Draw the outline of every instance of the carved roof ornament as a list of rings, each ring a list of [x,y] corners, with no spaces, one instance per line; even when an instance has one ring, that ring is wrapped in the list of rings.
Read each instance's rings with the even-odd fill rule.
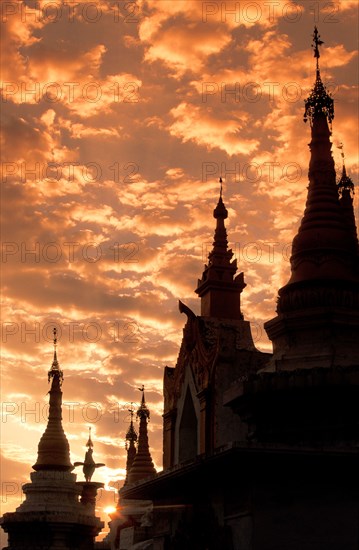
[[[337,148],[341,150],[342,164],[342,173],[341,178],[338,184],[338,191],[341,198],[346,190],[348,192],[350,196],[354,195],[355,191],[354,190],[354,184],[351,178],[347,175],[345,163],[345,160],[344,147],[342,142]]]
[[[97,468],[105,466],[105,463],[95,463],[93,456],[93,448],[94,446],[91,437],[91,427],[89,427],[89,437],[86,446],[88,449],[86,452],[84,462],[75,462],[74,465],[75,467],[79,466],[83,466],[83,471],[85,478],[86,482],[91,482],[92,477],[94,473]]]
[[[334,101],[330,94],[326,89],[321,79],[319,64],[319,59],[320,55],[319,48],[324,42],[320,38],[317,27],[315,25],[312,45],[314,52],[314,56],[316,59],[316,80],[313,88],[309,96],[305,101],[305,105],[304,122],[307,122],[309,117],[311,127],[316,116],[321,114],[325,115],[330,126],[334,117]]]

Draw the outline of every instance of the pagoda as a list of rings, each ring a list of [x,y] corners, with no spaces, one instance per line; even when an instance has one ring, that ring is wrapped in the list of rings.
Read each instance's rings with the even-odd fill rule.
[[[95,506],[96,490],[92,495],[91,501],[83,496],[83,488],[88,483],[76,483],[76,475],[72,473],[74,467],[71,462],[69,445],[62,424],[62,392],[63,374],[57,358],[57,334],[54,328],[54,355],[52,365],[48,373],[48,381],[51,382],[49,405],[49,413],[47,426],[39,442],[37,460],[33,467],[34,471],[30,474],[31,482],[26,484],[22,488],[26,498],[15,512],[5,514],[1,519],[1,526],[8,534],[8,544],[5,550],[90,550],[94,548],[94,541],[104,524],[95,514]]]

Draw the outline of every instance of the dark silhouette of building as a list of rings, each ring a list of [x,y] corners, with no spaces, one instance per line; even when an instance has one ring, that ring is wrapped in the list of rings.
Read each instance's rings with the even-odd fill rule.
[[[151,501],[145,499],[127,500],[122,496],[121,491],[115,513],[110,514],[111,520],[109,524],[110,532],[104,541],[96,545],[97,550],[110,550],[120,548],[133,548],[138,543],[147,539],[151,531],[153,506]],[[140,423],[138,437],[133,424],[133,418],[134,410],[131,403],[130,414],[130,424],[126,436],[127,459],[126,464],[126,475],[124,487],[141,482],[144,478],[153,477],[156,473],[149,448],[148,433],[148,424],[150,413],[145,400],[144,386],[138,389],[142,392],[141,403],[137,411],[137,417]]]
[[[353,207],[353,185],[343,165],[343,174],[337,186],[330,139],[334,108],[333,101],[322,83],[319,66],[319,47],[322,43],[315,27],[314,36],[314,54],[317,65],[315,85],[305,105],[305,120],[310,120],[311,132],[308,197],[303,218],[293,242],[290,280],[279,292],[276,317],[264,325],[273,344],[273,355],[259,352],[254,346],[248,321],[244,320],[240,308],[240,295],[245,286],[243,274],[236,275],[237,266],[228,247],[225,220],[228,214],[222,199],[222,190],[214,214],[216,225],[213,247],[196,291],[201,300],[201,315],[197,316],[180,301],[180,310],[187,318],[176,368],[165,367],[164,379],[163,472],[131,482],[131,472],[127,484],[120,490],[120,498],[133,505],[141,499],[151,503],[149,521],[145,532],[141,530],[140,517],[133,518],[131,529],[138,534],[137,544],[121,536],[111,544],[113,549],[194,550],[357,550],[359,546],[359,518],[357,472],[359,433],[359,255]]]
[[[12,513],[6,513],[1,519],[1,526],[8,534],[8,544],[5,550],[90,550],[94,548],[94,541],[103,526],[103,522],[94,515],[97,489],[103,487],[102,483],[91,482],[91,474],[85,482],[76,482],[76,475],[71,473],[74,467],[71,463],[69,445],[62,426],[62,390],[63,373],[57,360],[56,343],[56,329],[54,329],[54,359],[47,378],[51,383],[48,424],[39,442],[37,461],[33,467],[35,471],[30,474],[31,482],[24,485],[22,489],[27,499]]]
[[[353,205],[354,186],[343,165],[341,179],[337,185],[330,139],[335,104],[321,81],[319,63],[321,39],[314,28],[314,55],[316,59],[316,82],[305,106],[305,121],[310,120],[311,132],[308,196],[303,218],[293,242],[290,280],[279,292],[276,317],[264,325],[273,344],[273,354],[259,352],[254,345],[249,324],[241,312],[240,297],[245,285],[243,273],[237,274],[237,264],[228,245],[225,223],[228,213],[222,198],[222,189],[213,215],[216,221],[213,247],[196,290],[201,302],[201,315],[197,315],[181,301],[178,309],[187,316],[177,363],[174,368],[166,367],[164,377],[163,472],[156,474],[150,452],[147,427],[150,414],[142,387],[142,398],[137,414],[140,422],[138,437],[134,428],[132,416],[127,434],[127,473],[116,512],[112,516],[110,536],[96,548],[121,550],[359,550],[359,504],[357,478],[359,439],[359,252]],[[93,443],[89,436],[85,460],[81,464],[87,481],[77,483],[70,459],[68,442],[62,426],[62,372],[56,359],[56,331],[54,358],[49,374],[51,383],[48,425],[38,445],[38,456],[29,483],[23,487],[26,498],[14,513],[5,513],[0,523],[9,536],[8,550],[91,550],[103,524],[95,515],[96,492],[103,485],[91,481],[95,468],[102,466],[93,460]]]

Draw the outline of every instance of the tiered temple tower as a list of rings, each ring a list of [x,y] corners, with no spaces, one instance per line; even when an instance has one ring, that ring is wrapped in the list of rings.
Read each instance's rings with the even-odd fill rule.
[[[129,474],[130,471],[137,452],[136,445],[137,440],[138,436],[134,427],[133,420],[134,411],[132,407],[132,402],[129,410],[130,416],[130,424],[126,434],[126,448],[127,452],[126,469],[126,476],[124,484],[125,486],[128,482]]]
[[[149,448],[148,435],[148,426],[147,426],[150,416],[150,412],[145,401],[144,387],[143,385],[140,391],[142,392],[141,404],[137,412],[137,416],[140,422],[139,429],[138,445],[136,454],[132,462],[130,457],[130,468],[127,473],[128,479],[128,483],[131,484],[146,477],[155,475],[156,473]]]
[[[201,299],[201,316],[208,317],[235,319],[243,320],[243,316],[240,309],[240,295],[245,286],[243,273],[236,275],[237,269],[237,259],[232,260],[233,254],[232,250],[228,249],[227,232],[225,226],[225,220],[228,216],[228,212],[223,202],[222,195],[222,180],[220,177],[220,195],[217,206],[214,210],[213,215],[216,220],[216,226],[213,244],[213,248],[208,257],[208,265],[206,265],[201,279],[198,280],[198,285],[196,292]]]
[[[334,103],[322,83],[319,65],[319,46],[321,42],[315,28],[314,41],[314,52],[316,59],[316,79],[314,87],[305,104],[305,121],[310,120],[311,132],[308,196],[305,211],[298,232],[293,241],[290,280],[279,292],[276,318],[266,323],[265,327],[274,349],[272,368],[276,370],[293,370],[299,368],[350,366],[359,362],[358,336],[359,332],[359,266],[358,245],[353,208],[353,196],[354,186],[348,180],[343,165],[343,174],[339,189],[341,195],[339,199],[334,162],[331,152],[330,129],[334,115]]]
[[[244,436],[247,427],[227,408],[223,406],[223,396],[238,377],[254,372],[263,367],[270,355],[257,351],[253,342],[249,321],[244,320],[240,305],[240,294],[246,286],[243,273],[237,274],[237,260],[233,259],[233,252],[228,247],[227,233],[225,223],[228,213],[222,198],[222,182],[220,178],[220,195],[213,216],[216,221],[213,245],[196,291],[201,301],[201,315],[197,316],[183,303],[179,302],[180,313],[186,313],[187,321],[183,333],[183,340],[175,369],[166,367],[164,377],[164,435],[163,464],[165,469],[184,462],[204,453],[212,452],[229,440],[237,439]]]
[[[1,520],[1,526],[8,534],[8,545],[5,550],[91,550],[94,546],[94,541],[104,524],[95,516],[94,501],[97,493],[92,494],[92,503],[85,498],[80,503],[79,498],[86,483],[76,483],[76,475],[72,473],[73,467],[70,460],[69,445],[62,426],[62,391],[63,373],[58,363],[56,348],[57,343],[56,330],[54,328],[54,356],[51,368],[48,373],[48,380],[51,381],[49,415],[46,429],[39,442],[37,460],[30,475],[32,481],[22,486],[26,499],[13,513],[5,513]]]

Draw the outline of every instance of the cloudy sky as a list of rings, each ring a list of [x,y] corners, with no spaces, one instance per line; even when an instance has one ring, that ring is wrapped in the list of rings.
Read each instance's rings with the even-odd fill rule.
[[[323,79],[336,100],[333,127],[333,153],[339,174],[341,166],[339,143],[343,141],[348,171],[357,182],[357,1],[271,1],[211,2],[196,0],[79,1],[55,2],[37,1],[2,2],[2,188],[3,210],[2,281],[3,285],[2,330],[2,512],[14,510],[21,502],[21,484],[27,482],[37,454],[37,443],[46,425],[47,373],[52,361],[52,327],[59,330],[58,358],[64,373],[64,427],[70,443],[72,461],[80,461],[84,456],[88,427],[92,426],[96,459],[107,466],[96,472],[96,479],[107,483],[98,511],[116,502],[113,487],[123,483],[125,460],[124,438],[130,402],[139,403],[142,382],[151,411],[150,442],[156,468],[161,469],[162,441],[162,373],[165,365],[174,366],[185,320],[178,310],[178,298],[199,314],[199,302],[194,292],[212,241],[214,226],[212,213],[218,197],[218,177],[224,177],[224,199],[230,215],[227,224],[229,240],[247,284],[242,296],[242,311],[251,324],[258,349],[271,350],[262,323],[274,316],[277,289],[288,281],[290,244],[304,209],[308,170],[310,129],[303,121],[303,102],[315,79],[315,63],[311,46],[313,28],[316,23],[324,43],[320,60]]]

